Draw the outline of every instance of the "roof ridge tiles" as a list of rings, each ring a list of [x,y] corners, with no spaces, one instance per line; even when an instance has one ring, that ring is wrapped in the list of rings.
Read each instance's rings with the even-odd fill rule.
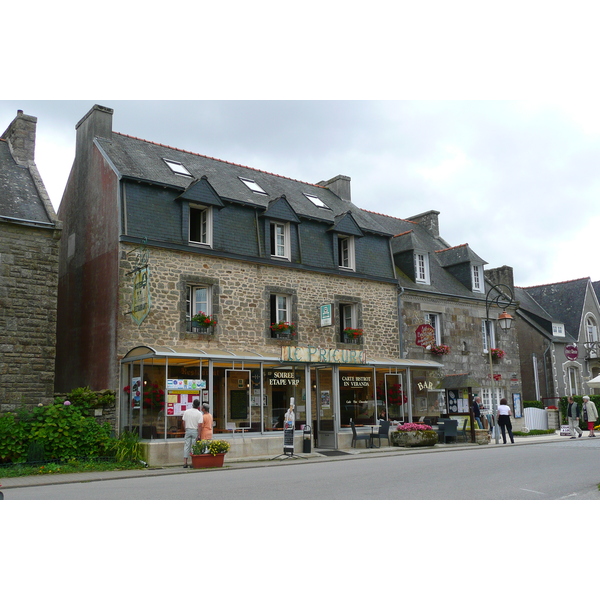
[[[393,237],[398,237],[411,233],[413,233],[413,230],[411,229],[401,233],[395,234],[394,233]]]
[[[362,208],[361,211],[382,216],[389,218],[391,218],[405,222],[417,225],[418,223],[414,221],[410,221],[410,220],[397,217],[378,212]]]
[[[435,251],[436,253],[454,249],[462,247],[468,246],[468,243],[464,243],[462,244],[446,248],[443,248]]]
[[[590,279],[590,277],[582,277],[575,279],[562,281],[560,282],[553,282],[545,284],[541,284],[523,287],[522,289],[528,289],[540,287],[547,287],[553,285],[559,285],[563,284],[576,282]]]
[[[244,168],[269,175],[282,178],[322,189],[328,189],[323,186],[282,175],[266,171],[238,163],[217,158],[168,145],[148,140],[127,134],[121,133],[116,131],[112,133],[125,137],[158,146],[197,156],[211,160]]]

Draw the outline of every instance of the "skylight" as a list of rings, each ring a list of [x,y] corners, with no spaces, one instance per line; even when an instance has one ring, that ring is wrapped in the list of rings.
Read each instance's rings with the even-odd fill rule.
[[[316,196],[307,193],[303,193],[315,206],[326,209],[331,210],[325,203]]]
[[[253,180],[240,177],[239,178],[249,189],[255,193],[267,195],[267,193]]]
[[[174,173],[181,175],[192,177],[191,173],[190,173],[182,163],[163,158],[164,161],[170,168]]]

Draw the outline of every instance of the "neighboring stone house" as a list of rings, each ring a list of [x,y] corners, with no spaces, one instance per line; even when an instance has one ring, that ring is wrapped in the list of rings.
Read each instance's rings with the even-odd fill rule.
[[[492,284],[503,284],[514,293],[512,268],[504,266],[498,269],[484,270],[486,263],[466,244],[451,247],[439,234],[438,211],[430,211],[403,220],[381,215],[373,215],[378,223],[393,235],[392,246],[398,281],[402,289],[400,299],[403,318],[402,343],[402,355],[407,358],[434,358],[442,364],[435,386],[422,389],[414,401],[417,415],[432,415],[437,411],[465,418],[468,414],[469,396],[479,395],[488,413],[493,411],[500,399],[506,397],[518,419],[522,414],[519,346],[514,328],[505,332],[498,326],[497,319],[502,310],[492,301],[496,294],[488,294]],[[498,360],[493,357],[491,367],[489,350],[493,348],[502,350],[506,355]],[[431,353],[438,350],[434,346],[449,346],[449,353],[436,355]],[[433,345],[430,338],[422,338],[423,330],[433,336]],[[513,316],[516,305],[506,308]],[[489,316],[489,322],[486,315],[486,299]]]
[[[0,411],[13,411],[24,405],[31,405],[52,400],[54,387],[58,275],[58,258],[61,227],[34,161],[37,118],[19,111],[0,139]]]
[[[580,395],[594,392],[586,386],[586,382],[600,373],[600,344],[597,327],[600,322],[600,307],[594,285],[588,277],[575,280],[516,289],[519,305],[517,327],[521,352],[521,367],[525,400],[541,400],[546,406],[556,405],[559,399],[566,395]]]

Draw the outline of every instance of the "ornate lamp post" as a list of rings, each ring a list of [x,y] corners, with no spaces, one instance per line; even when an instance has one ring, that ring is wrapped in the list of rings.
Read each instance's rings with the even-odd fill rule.
[[[505,284],[492,285],[486,296],[486,331],[490,372],[490,378],[495,436],[495,443],[499,444],[499,430],[496,422],[497,418],[498,403],[496,398],[494,386],[495,381],[494,376],[492,358],[492,337],[491,335],[492,327],[489,317],[490,306],[495,305],[503,311],[498,317],[498,323],[502,331],[506,331],[510,330],[514,318],[505,310],[513,304],[514,298],[512,290]]]

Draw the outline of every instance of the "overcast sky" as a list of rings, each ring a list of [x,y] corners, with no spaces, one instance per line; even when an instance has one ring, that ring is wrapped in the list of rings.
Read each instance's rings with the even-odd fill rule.
[[[57,210],[73,159],[76,123],[96,102],[115,109],[112,130],[313,183],[341,174],[351,177],[352,199],[359,207],[405,219],[430,209],[440,211],[440,234],[451,246],[466,243],[491,267],[513,265],[516,285],[526,286],[589,276],[594,280],[600,279],[597,241],[600,228],[600,119],[597,106],[580,102],[447,101],[120,101],[101,99],[90,101],[0,101],[0,127],[4,130],[19,109],[38,118],[36,162],[54,205]]]

